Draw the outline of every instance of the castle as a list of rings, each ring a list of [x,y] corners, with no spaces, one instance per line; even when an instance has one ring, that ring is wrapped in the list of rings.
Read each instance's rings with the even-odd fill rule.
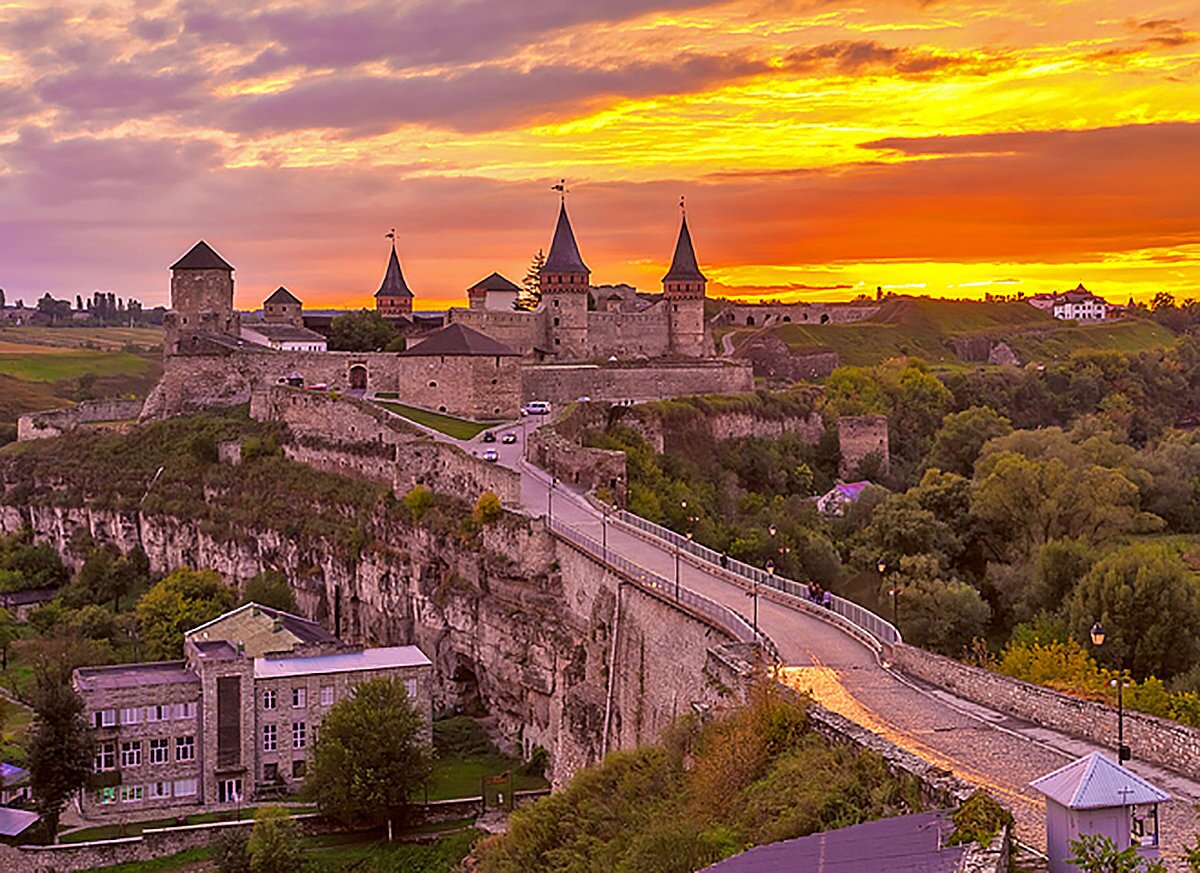
[[[495,273],[469,289],[469,309],[450,309],[446,322],[465,325],[505,343],[527,358],[560,362],[602,361],[611,359],[654,358],[698,359],[714,356],[711,338],[706,332],[704,305],[707,279],[699,268],[685,215],[682,219],[671,265],[662,280],[663,292],[659,299],[651,301],[613,286],[591,286],[591,271],[582,258],[565,205],[562,201],[550,249],[539,275],[540,303],[534,311],[504,311],[491,303],[497,295],[515,295],[517,286]]]

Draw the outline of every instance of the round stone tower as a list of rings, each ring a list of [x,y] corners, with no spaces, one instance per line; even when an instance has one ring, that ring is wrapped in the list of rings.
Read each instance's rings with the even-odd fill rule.
[[[705,334],[704,302],[706,293],[706,278],[699,269],[685,215],[682,221],[670,269],[663,279],[664,304],[667,308],[669,333],[669,352],[674,355],[693,357],[704,357],[709,354]]]
[[[582,260],[565,207],[565,202],[560,202],[559,216],[549,253],[539,275],[539,285],[542,295],[541,307],[544,313],[547,345],[559,360],[581,360],[587,358],[588,350],[587,299],[589,290],[590,270]]]

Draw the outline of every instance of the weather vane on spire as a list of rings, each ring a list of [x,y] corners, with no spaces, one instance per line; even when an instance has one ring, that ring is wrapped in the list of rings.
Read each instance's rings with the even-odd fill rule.
[[[396,234],[396,230],[393,226],[388,234],[385,234],[385,238],[391,239],[393,247],[394,249]]]
[[[556,185],[551,186],[551,189],[560,193],[560,200],[565,202],[565,194],[569,192],[566,186],[565,179],[560,179]]]
[[[681,195],[679,201],[679,207],[683,216],[686,217],[685,195]]]

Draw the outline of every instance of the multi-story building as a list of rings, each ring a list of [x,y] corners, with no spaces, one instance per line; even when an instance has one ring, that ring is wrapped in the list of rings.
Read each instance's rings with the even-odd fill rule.
[[[345,645],[314,622],[256,604],[248,604],[185,633],[184,660],[82,668],[75,671],[74,686],[82,698],[96,745],[93,777],[81,796],[80,811],[85,818],[157,816],[195,812],[200,808],[224,808],[297,790],[304,780],[308,760],[325,714],[362,682],[380,677],[403,680],[409,695],[430,724],[432,664],[415,645],[368,649]]]
[[[1024,298],[1026,302],[1035,307],[1051,314],[1054,319],[1088,321],[1104,320],[1109,316],[1109,305],[1106,300],[1092,293],[1080,283],[1075,289],[1062,293],[1041,293]]]

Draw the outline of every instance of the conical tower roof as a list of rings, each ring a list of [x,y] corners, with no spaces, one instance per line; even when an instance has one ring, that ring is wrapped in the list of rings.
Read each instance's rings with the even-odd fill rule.
[[[542,269],[546,271],[560,273],[591,273],[582,260],[565,207],[565,202],[561,202],[558,219],[550,250]]]
[[[409,289],[402,273],[394,242],[393,242],[387,267],[383,281],[379,289],[374,296],[379,297],[414,297],[413,292]]]
[[[663,278],[663,282],[671,282],[682,281],[695,282],[706,281],[706,278],[699,269],[685,215],[682,222],[670,269]]]
[[[232,272],[234,268],[203,240],[194,245],[184,256],[171,266],[170,270],[219,270]]]

